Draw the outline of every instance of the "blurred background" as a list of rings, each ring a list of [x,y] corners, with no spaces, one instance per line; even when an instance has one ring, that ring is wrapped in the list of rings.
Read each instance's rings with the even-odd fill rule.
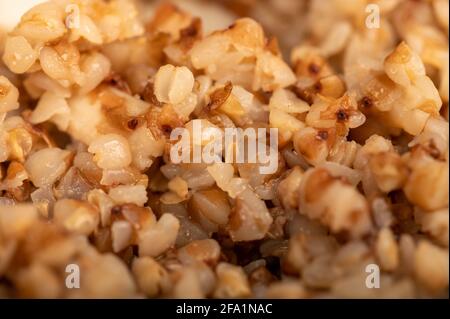
[[[449,0],[443,0],[169,0],[117,0],[121,1],[134,1],[138,8],[140,16],[145,25],[149,23],[155,14],[156,8],[162,3],[172,3],[193,16],[200,17],[202,21],[203,33],[207,34],[215,30],[227,28],[239,17],[251,17],[263,26],[267,38],[277,38],[272,43],[277,44],[285,60],[290,62],[295,49],[306,47],[313,47],[319,51],[338,72],[342,73],[343,58],[346,54],[348,48],[357,45],[361,54],[378,62],[400,42],[404,41],[419,53],[431,78],[440,89],[444,102],[448,101],[448,70]],[[25,11],[44,0],[0,0],[0,52],[5,33],[16,25]],[[378,7],[379,27],[373,28],[367,27],[368,5]]]
[[[254,18],[260,22],[269,36],[277,36],[282,52],[287,52],[295,45],[299,43],[303,33],[302,25],[304,25],[301,12],[305,12],[308,1],[298,0],[172,0],[170,2],[191,13],[202,18],[204,31],[207,33],[211,31],[227,27],[237,18],[241,16],[249,16]],[[21,16],[30,8],[38,3],[44,2],[47,0],[19,0],[15,1],[7,0],[0,0],[0,35],[12,28],[19,22]],[[155,8],[162,2],[169,2],[165,0],[128,0],[136,2],[140,9],[139,11],[144,21],[148,21],[153,16]]]

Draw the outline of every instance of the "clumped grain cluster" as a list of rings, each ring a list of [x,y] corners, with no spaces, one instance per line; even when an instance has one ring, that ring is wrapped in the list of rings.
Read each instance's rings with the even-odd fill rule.
[[[63,298],[167,297],[184,298],[311,298],[320,297],[407,298],[448,296],[449,274],[449,179],[448,70],[448,0],[419,1],[405,0],[381,1],[381,28],[370,29],[365,26],[365,1],[298,1],[302,6],[301,20],[282,32],[294,34],[298,23],[302,36],[285,61],[275,38],[267,37],[258,21],[242,17],[226,29],[204,34],[201,19],[166,3],[158,8],[152,20],[142,22],[132,1],[122,0],[55,0],[33,7],[5,38],[1,47],[0,82],[0,297]],[[278,128],[279,135],[277,172],[264,175],[259,172],[260,163],[171,163],[169,132],[182,126],[192,131],[193,119],[201,119],[203,128]],[[80,289],[68,289],[64,283],[68,264],[80,266],[81,278]],[[366,266],[376,264],[381,269],[379,289],[368,289]]]

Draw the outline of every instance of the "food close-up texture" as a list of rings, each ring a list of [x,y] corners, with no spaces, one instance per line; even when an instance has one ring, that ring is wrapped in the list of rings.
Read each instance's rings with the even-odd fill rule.
[[[448,111],[449,89],[449,0],[253,0],[207,1],[53,0],[28,7],[12,25],[0,25],[0,298],[448,298],[449,276],[449,134]],[[173,162],[170,152],[175,143],[170,134],[181,127],[195,135],[196,123],[201,123],[200,139],[191,138],[191,147],[203,146],[215,138],[207,132],[228,129],[277,129],[276,170],[262,173],[262,162]],[[9,16],[15,1],[2,1],[1,16]],[[70,278],[75,269],[80,278]]]

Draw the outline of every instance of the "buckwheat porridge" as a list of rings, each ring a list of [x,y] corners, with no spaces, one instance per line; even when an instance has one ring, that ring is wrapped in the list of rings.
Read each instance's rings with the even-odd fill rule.
[[[448,298],[449,274],[449,151],[448,100],[449,96],[448,0],[193,1],[155,2],[123,0],[56,0],[35,4],[11,25],[0,25],[0,289],[3,298]],[[2,17],[13,3],[2,1]]]

